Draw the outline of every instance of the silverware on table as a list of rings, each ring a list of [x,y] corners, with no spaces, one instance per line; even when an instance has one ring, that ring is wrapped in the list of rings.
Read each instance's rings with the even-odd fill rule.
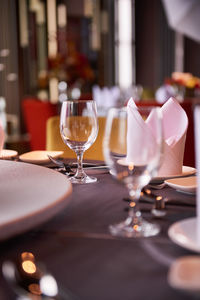
[[[74,168],[75,170],[77,167],[77,163],[64,163],[62,160],[53,158],[52,156],[48,155],[48,157],[51,161],[52,162],[56,165],[63,168],[68,172],[71,173],[75,173],[75,172]],[[101,165],[97,164],[98,165],[87,163],[83,163],[83,166],[84,170],[97,169],[109,169],[109,167],[105,165]]]
[[[65,289],[61,288],[57,282],[54,276],[48,272],[43,264],[36,262],[33,254],[29,252],[23,252],[17,260],[12,260],[4,261],[2,265],[2,272],[5,279],[16,295],[24,299],[37,300],[45,299],[48,300],[78,300],[78,298],[70,291],[65,287]]]
[[[151,189],[147,188],[143,188],[142,192],[141,193],[142,195],[146,195],[147,197],[151,197],[153,204],[153,208],[152,206],[151,212],[154,217],[159,217],[157,218],[164,217],[167,213],[165,203],[165,198],[162,198],[164,197],[160,195],[156,195],[152,193]],[[159,189],[163,188],[161,185],[161,187],[157,189]],[[149,184],[148,187],[150,187]]]
[[[170,197],[155,194],[151,189],[148,188],[150,187],[148,184],[148,187],[146,187],[142,190],[140,200],[138,201],[145,203],[149,203],[153,205],[151,212],[153,216],[160,218],[165,216],[167,212],[166,206],[170,205],[179,206],[183,206],[194,207],[195,205],[195,203],[191,203],[184,200],[183,199],[179,200]],[[123,198],[123,200],[130,203],[131,201],[131,199],[127,198]],[[161,189],[161,187],[157,189]]]
[[[159,201],[159,197],[162,197],[163,201],[164,201],[165,205],[185,206],[195,206],[195,203],[191,203],[186,201],[182,199],[181,200],[170,197],[170,198],[166,196],[164,197],[160,195],[156,195],[151,189],[145,188],[143,190],[143,194],[141,198],[141,201],[145,202],[154,203],[156,197]]]
[[[72,170],[71,166],[69,164],[65,164],[62,160],[51,157],[53,156],[47,155],[51,162],[55,164],[57,166],[64,169],[65,170],[67,175],[72,176],[75,174],[74,170]]]
[[[166,185],[166,183],[164,182],[157,184],[148,184],[148,187],[152,189],[158,190],[163,189]]]

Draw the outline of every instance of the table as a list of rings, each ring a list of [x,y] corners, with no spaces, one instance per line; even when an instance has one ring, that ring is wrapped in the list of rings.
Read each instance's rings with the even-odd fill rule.
[[[175,300],[193,299],[191,295],[184,294],[171,288],[168,284],[167,279],[169,264],[173,259],[193,253],[174,244],[167,236],[167,229],[173,222],[195,215],[195,206],[168,205],[166,216],[159,220],[153,218],[150,213],[152,205],[147,203],[141,203],[141,209],[145,218],[160,224],[163,230],[157,237],[138,239],[131,239],[113,238],[108,231],[108,225],[117,222],[126,216],[127,203],[121,199],[127,196],[127,191],[123,186],[113,180],[111,174],[97,174],[98,183],[83,185],[74,185],[70,205],[50,221],[28,232],[0,243],[0,262],[14,257],[18,254],[25,251],[33,252],[37,259],[45,263],[63,287],[67,287],[81,300],[116,300],[120,299],[133,300],[145,299],[162,300]],[[165,188],[157,193],[167,194],[177,199],[184,199],[195,203],[195,196],[190,196],[179,193],[169,188]],[[1,275],[0,284],[0,300],[15,299]]]

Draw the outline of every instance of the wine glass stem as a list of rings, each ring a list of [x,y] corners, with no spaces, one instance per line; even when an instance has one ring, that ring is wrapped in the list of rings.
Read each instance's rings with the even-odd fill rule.
[[[75,176],[77,178],[83,178],[85,175],[85,171],[84,173],[82,161],[83,161],[83,151],[78,152],[76,153],[77,157],[77,170]]]
[[[141,217],[141,213],[138,208],[139,205],[138,204],[141,192],[141,189],[137,189],[136,191],[134,190],[130,190],[129,193],[131,201],[130,206],[129,213],[129,217],[132,221],[133,224],[138,225],[139,225]]]

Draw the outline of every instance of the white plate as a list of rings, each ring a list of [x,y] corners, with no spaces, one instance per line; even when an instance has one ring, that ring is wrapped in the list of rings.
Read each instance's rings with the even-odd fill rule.
[[[190,176],[188,177],[175,178],[171,179],[165,180],[165,183],[169,186],[177,190],[182,192],[195,194],[196,193],[197,183],[197,177],[195,176]]]
[[[196,296],[196,298],[194,297],[190,298],[192,299],[199,299],[200,291],[200,257],[196,255],[186,255],[188,256],[184,256],[177,258],[179,259],[174,260],[170,266],[168,274],[168,281],[169,285],[176,289],[187,291],[187,293],[191,293],[191,296]]]
[[[41,164],[45,164],[50,162],[50,161],[47,155],[51,155],[52,157],[56,158],[60,156],[65,152],[61,151],[50,151],[36,150],[38,151],[33,151],[25,153],[19,156],[19,159],[22,161],[30,163]]]
[[[168,231],[168,234],[172,241],[178,245],[183,247],[184,248],[200,253],[200,238],[198,241],[197,236],[197,229],[196,231],[197,224],[197,220],[195,216],[194,218],[190,218],[179,221],[171,225]]]
[[[72,185],[65,175],[59,173],[53,170],[40,166],[19,162],[4,160],[0,160],[0,178],[1,186],[0,209],[1,213],[0,224],[0,241],[26,231],[46,221],[52,217],[69,204],[69,196],[72,190]]]
[[[181,174],[169,175],[158,177],[154,177],[151,182],[160,182],[165,180],[168,179],[181,177],[185,177],[196,173],[196,169],[192,167],[187,166],[183,166],[182,168],[182,172]]]
[[[0,151],[0,159],[10,159],[17,156],[18,154],[18,152],[13,150],[3,149]]]

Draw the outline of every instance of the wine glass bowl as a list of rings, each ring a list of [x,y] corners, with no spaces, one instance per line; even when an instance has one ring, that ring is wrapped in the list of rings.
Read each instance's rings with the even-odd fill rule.
[[[95,142],[98,132],[98,123],[96,105],[95,101],[91,100],[74,100],[72,101],[64,101],[62,104],[60,118],[60,130],[61,136],[65,144],[76,153],[77,157],[77,161],[78,165],[76,174],[72,177],[70,179],[72,183],[91,183],[96,181],[96,178],[87,176],[83,169],[82,165],[83,155],[86,150]]]
[[[131,201],[129,214],[126,220],[114,225],[109,226],[111,234],[119,236],[130,237],[150,236],[158,234],[160,230],[159,225],[149,223],[141,217],[141,213],[138,208],[138,204],[142,188],[149,183],[149,182],[157,173],[160,166],[162,150],[162,119],[158,108],[149,108],[126,107],[122,108],[114,108],[110,109],[107,117],[104,140],[104,152],[105,160],[109,167],[112,176],[127,187]]]

